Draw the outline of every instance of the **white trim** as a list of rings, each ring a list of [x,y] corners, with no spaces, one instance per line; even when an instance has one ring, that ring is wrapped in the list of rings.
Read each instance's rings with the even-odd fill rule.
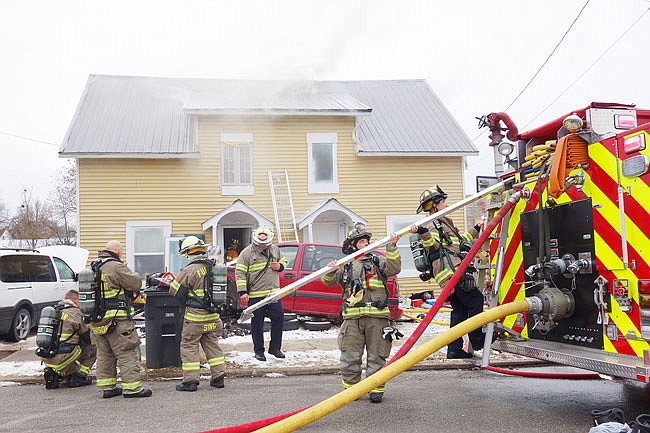
[[[306,139],[308,147],[308,194],[339,194],[338,171],[338,152],[337,148],[338,134],[333,132],[325,133],[320,132],[318,133],[306,133]],[[312,146],[315,144],[332,144],[332,183],[315,183],[313,180],[314,166],[314,162],[312,159]]]
[[[254,195],[254,186],[250,185],[221,185],[221,191],[223,196],[235,196]]]
[[[191,159],[200,158],[201,156],[199,152],[167,153],[147,153],[143,152],[139,153],[120,153],[116,152],[112,153],[92,153],[68,152],[62,151],[58,153],[59,158],[75,158],[79,159],[90,158],[96,159],[101,158],[141,159]]]
[[[171,235],[172,227],[172,222],[169,220],[161,220],[159,221],[126,221],[126,264],[132,269],[134,269],[134,228],[148,227],[155,228],[163,228],[163,240]],[[146,276],[142,275],[140,276],[143,278]],[[164,250],[162,254],[166,254]]]
[[[418,277],[420,272],[415,269],[410,248],[409,234],[401,237],[397,244],[399,249],[402,262],[402,271],[397,275],[401,278]],[[396,232],[413,223],[421,219],[421,215],[386,215],[386,233]]]

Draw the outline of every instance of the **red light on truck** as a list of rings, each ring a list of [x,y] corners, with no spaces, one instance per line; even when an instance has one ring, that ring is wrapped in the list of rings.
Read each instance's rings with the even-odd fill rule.
[[[628,154],[640,151],[645,149],[645,135],[641,134],[630,137],[624,139],[624,152]]]
[[[640,294],[643,294],[650,295],[650,280],[648,279],[639,279],[638,282],[638,290]]]
[[[623,129],[627,130],[635,128],[637,125],[636,117],[633,115],[622,115],[616,114],[618,115],[614,115],[614,123],[616,129]]]

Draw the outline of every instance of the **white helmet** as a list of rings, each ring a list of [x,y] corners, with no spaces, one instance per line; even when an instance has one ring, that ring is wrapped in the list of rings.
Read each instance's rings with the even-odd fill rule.
[[[265,226],[260,226],[252,232],[253,243],[257,245],[270,245],[274,237],[274,232],[269,228]]]
[[[200,252],[207,253],[207,246],[204,241],[195,236],[189,236],[184,238],[180,244],[179,255],[186,254],[192,254],[196,252]]]

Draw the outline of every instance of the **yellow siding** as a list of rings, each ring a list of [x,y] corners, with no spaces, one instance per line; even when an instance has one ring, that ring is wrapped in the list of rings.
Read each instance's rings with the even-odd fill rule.
[[[460,157],[359,157],[355,155],[352,137],[354,118],[327,116],[293,117],[261,117],[206,116],[200,118],[198,140],[201,157],[188,159],[79,159],[79,219],[80,246],[91,251],[91,259],[109,238],[126,242],[126,221],[171,220],[173,233],[200,233],[202,223],[239,198],[273,222],[273,212],[267,171],[288,169],[296,217],[300,217],[321,200],[332,197],[365,218],[375,239],[386,235],[386,215],[414,215],[422,189],[438,184],[449,194],[448,202],[453,203],[463,198],[462,161]],[[219,180],[219,158],[220,136],[222,132],[253,134],[254,195],[238,197],[221,195]],[[339,194],[308,194],[306,132],[336,132],[338,136],[338,166]],[[429,290],[434,286],[421,282],[418,278],[404,279],[399,281],[403,292]],[[460,229],[463,225],[463,211],[451,215]],[[211,243],[211,232],[207,231],[206,240]]]

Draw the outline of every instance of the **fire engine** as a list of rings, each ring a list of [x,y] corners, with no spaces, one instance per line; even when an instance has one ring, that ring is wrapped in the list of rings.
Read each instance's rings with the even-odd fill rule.
[[[650,228],[643,225],[650,224],[650,178],[649,169],[650,111],[631,105],[612,103],[593,103],[522,134],[506,113],[492,113],[482,118],[482,125],[490,129],[497,174],[506,185],[503,191],[488,196],[488,208],[497,211],[516,190],[522,197],[498,226],[489,243],[491,285],[486,289],[491,306],[542,294],[553,305],[542,314],[522,313],[506,317],[497,325],[499,337],[492,345],[494,349],[585,369],[607,375],[650,382]]]

